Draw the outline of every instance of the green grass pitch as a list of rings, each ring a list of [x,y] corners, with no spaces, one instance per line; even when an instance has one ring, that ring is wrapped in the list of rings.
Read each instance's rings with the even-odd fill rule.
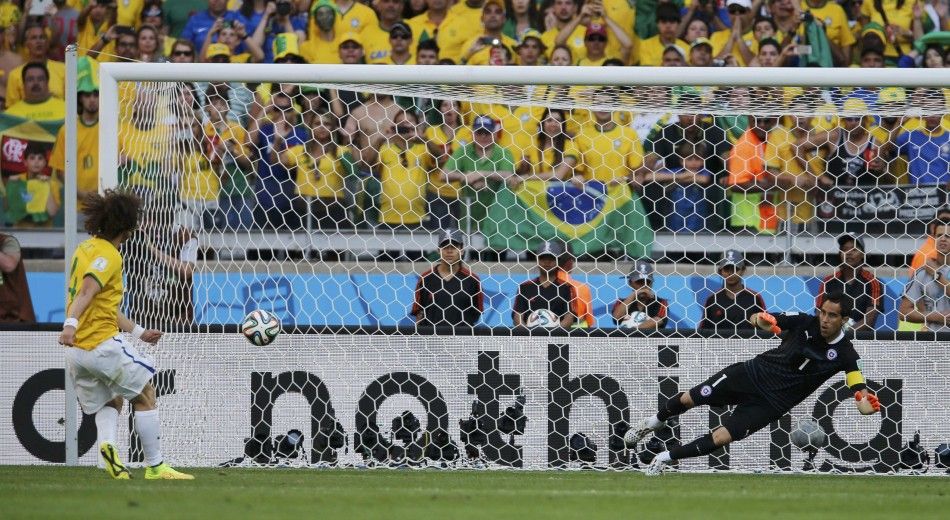
[[[135,481],[113,481],[95,468],[31,467],[0,467],[0,518],[150,518],[249,518],[442,519],[609,518],[614,520],[636,518],[832,518],[836,520],[876,518],[950,518],[950,478],[801,475],[668,474],[649,479],[636,472],[551,472],[400,470],[219,469],[196,469],[196,481],[144,482],[142,470],[133,470]]]

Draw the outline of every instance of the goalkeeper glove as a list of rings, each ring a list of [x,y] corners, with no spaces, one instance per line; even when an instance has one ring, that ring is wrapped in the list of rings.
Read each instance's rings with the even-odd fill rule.
[[[860,412],[865,415],[869,415],[879,411],[880,409],[880,403],[875,394],[867,393],[867,399],[862,399],[862,391],[855,392],[855,398],[857,402],[857,406]]]
[[[776,318],[770,314],[766,312],[761,312],[757,314],[757,319],[762,321],[770,325],[770,331],[776,334],[781,334],[782,330],[777,324]]]

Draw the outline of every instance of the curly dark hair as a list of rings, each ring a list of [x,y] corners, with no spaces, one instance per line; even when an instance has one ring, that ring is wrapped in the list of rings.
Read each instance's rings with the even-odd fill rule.
[[[105,190],[104,194],[93,193],[86,196],[82,199],[83,207],[82,212],[86,216],[85,229],[91,235],[111,241],[123,233],[135,231],[137,228],[143,204],[142,199],[132,191],[118,190]]]

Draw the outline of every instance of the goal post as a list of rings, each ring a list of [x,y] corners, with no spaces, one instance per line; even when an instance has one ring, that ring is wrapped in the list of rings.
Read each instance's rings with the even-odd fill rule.
[[[830,471],[887,472],[921,468],[906,462],[915,430],[928,450],[950,439],[950,416],[933,404],[947,385],[945,340],[915,343],[898,334],[898,305],[907,277],[905,267],[886,260],[912,255],[946,196],[942,186],[927,182],[887,140],[905,131],[949,124],[948,69],[871,69],[636,67],[497,67],[102,63],[99,67],[100,119],[100,189],[127,187],[148,191],[144,227],[168,239],[156,244],[138,235],[127,244],[130,317],[168,330],[160,348],[147,349],[162,370],[157,379],[168,459],[188,465],[417,465],[533,468],[635,468],[658,447],[689,440],[719,424],[726,410],[692,412],[648,444],[627,450],[620,440],[631,423],[721,368],[775,346],[777,339],[717,326],[706,308],[733,272],[741,271],[769,311],[812,312],[824,277],[835,274],[846,235],[874,260],[874,321],[856,342],[872,387],[891,410],[878,419],[857,417],[842,382],[835,377],[788,415],[732,449],[683,464],[685,470],[787,471],[811,466]],[[479,314],[464,326],[432,329],[416,298],[428,289],[418,280],[440,255],[439,231],[463,230],[464,261],[480,279]],[[578,262],[571,274],[590,288],[590,307],[569,310],[584,326],[550,332],[513,326],[542,323],[537,308],[518,309],[519,286],[537,276],[543,241],[562,242]],[[726,164],[760,118],[776,151],[756,151],[768,188]],[[266,347],[253,347],[235,331],[245,313],[259,307],[280,317],[287,331]],[[227,100],[247,117],[230,123],[214,114],[206,97],[220,84],[257,86]],[[799,420],[812,419],[827,435],[818,458],[793,446]],[[488,129],[498,157],[460,153]],[[318,110],[308,106],[310,89],[366,93],[346,100],[333,93]],[[226,183],[256,206],[224,213]],[[156,163],[130,173],[124,142]],[[654,288],[653,303],[623,302],[643,285]],[[296,118],[280,141],[271,138],[287,112]],[[121,450],[140,463],[135,441],[126,435]],[[378,115],[367,130],[353,113]],[[905,117],[909,126],[885,127],[880,121]],[[235,187],[234,171],[246,172],[249,186]],[[296,448],[288,429],[303,434],[302,451]],[[833,168],[841,184],[820,184]],[[386,95],[401,100],[398,109],[378,101]],[[862,174],[888,180],[862,185]],[[281,168],[282,180],[273,181],[270,168]],[[457,116],[452,130],[438,124]],[[549,119],[560,130],[547,136]],[[337,127],[320,119],[331,112]]]

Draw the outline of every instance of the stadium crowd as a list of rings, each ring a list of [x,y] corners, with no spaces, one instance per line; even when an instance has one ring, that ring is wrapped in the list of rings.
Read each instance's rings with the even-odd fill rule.
[[[587,183],[628,184],[641,200],[650,226],[657,231],[716,231],[726,228],[773,233],[780,222],[809,223],[828,188],[842,186],[946,184],[950,179],[950,119],[944,117],[839,117],[835,114],[926,106],[945,112],[946,98],[895,88],[807,91],[787,88],[776,94],[790,113],[801,113],[806,97],[817,117],[721,117],[702,113],[705,90],[688,87],[674,89],[659,101],[673,107],[699,107],[696,114],[566,111],[533,107],[370,95],[295,85],[187,84],[166,104],[159,93],[125,88],[120,136],[120,179],[145,189],[173,184],[191,228],[238,227],[344,229],[358,226],[457,228],[469,196],[468,215],[478,229],[502,185],[514,188],[531,179],[564,181],[580,189]],[[762,0],[637,1],[513,0],[377,0],[370,5],[354,1],[195,1],[24,0],[0,2],[2,94],[6,115],[51,124],[64,120],[64,47],[77,42],[80,56],[79,192],[96,189],[98,110],[95,65],[105,61],[249,63],[431,64],[589,66],[675,66],[944,67],[949,41],[947,0],[822,1]],[[45,143],[23,138],[10,121],[3,132],[3,214],[6,227],[61,226],[64,131]],[[737,89],[717,98],[761,98],[766,92]]]
[[[673,87],[636,106],[654,106],[648,111],[571,110],[364,93],[305,85],[233,83],[120,86],[119,179],[149,197],[153,209],[180,206],[173,217],[185,232],[175,243],[195,244],[190,231],[213,229],[460,229],[482,230],[501,190],[516,190],[530,182],[558,182],[580,194],[588,187],[628,186],[644,224],[657,231],[694,232],[725,230],[772,234],[781,223],[813,224],[830,188],[857,186],[942,186],[950,183],[950,116],[913,114],[920,107],[943,115],[950,102],[950,90],[886,88],[828,89],[727,89],[714,93],[698,87]],[[459,0],[294,1],[290,0],[52,0],[0,1],[0,72],[3,227],[62,227],[65,159],[64,105],[66,45],[78,46],[78,194],[98,189],[98,62],[394,64],[521,66],[859,67],[945,67],[950,40],[947,0],[816,1],[770,0]],[[628,90],[539,87],[541,91],[511,90],[513,97],[584,97],[600,105],[623,106]],[[704,112],[712,98],[745,106],[767,99],[795,115],[772,117]]]

